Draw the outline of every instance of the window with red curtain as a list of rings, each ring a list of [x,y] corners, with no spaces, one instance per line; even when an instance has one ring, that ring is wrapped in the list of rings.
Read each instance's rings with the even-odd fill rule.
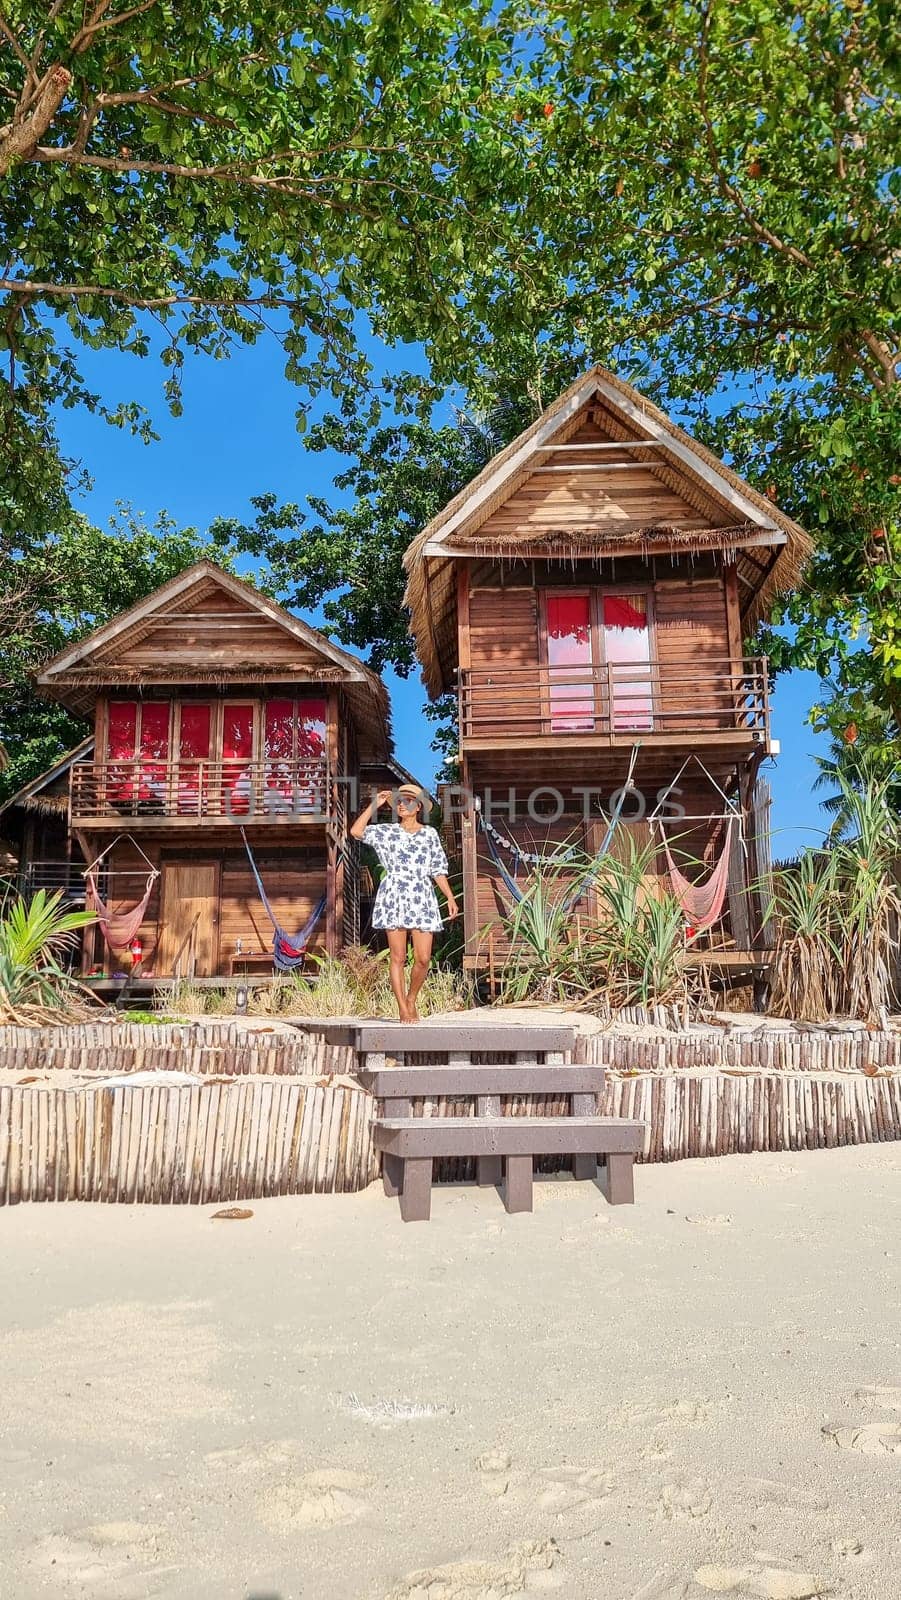
[[[651,728],[653,703],[652,695],[650,633],[646,594],[640,593],[603,595],[601,606],[604,658],[608,664],[612,687],[613,704],[611,710],[614,730],[647,730]]]
[[[137,729],[137,701],[110,701],[108,708],[107,749],[108,760],[134,760],[136,751]]]
[[[594,726],[594,704],[593,659],[590,592],[546,596],[546,622],[549,694],[552,731],[592,730]]]
[[[298,728],[297,753],[299,757],[312,760],[323,759],[326,751],[326,703],[324,699],[311,699],[301,699],[298,703]]]
[[[180,708],[178,763],[178,808],[180,813],[204,815],[206,811],[207,802],[212,712],[211,703],[183,702]]]
[[[291,810],[293,795],[296,704],[292,699],[274,699],[266,703],[264,717],[265,784],[264,807],[267,812]]]
[[[134,795],[136,769],[134,763],[136,752],[138,720],[138,706],[136,701],[111,701],[108,706],[107,719],[107,796],[114,806],[130,803]]]
[[[323,698],[274,699],[267,702],[264,717],[264,733],[266,810],[280,810],[289,808],[314,809],[320,801],[320,775],[315,766],[324,758],[326,746],[326,703]]]
[[[226,703],[223,709],[222,757],[223,761],[223,806],[233,815],[246,815],[250,810],[253,797],[251,763],[253,755],[253,706],[249,704]]]

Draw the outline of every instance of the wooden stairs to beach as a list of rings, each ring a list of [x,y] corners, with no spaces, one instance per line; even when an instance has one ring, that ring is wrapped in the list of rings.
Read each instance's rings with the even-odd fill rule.
[[[546,1155],[569,1155],[576,1179],[597,1179],[600,1160],[604,1163],[607,1200],[612,1204],[633,1202],[633,1159],[642,1147],[643,1123],[598,1115],[597,1107],[605,1076],[603,1067],[567,1063],[575,1042],[572,1029],[493,1024],[360,1025],[356,1031],[361,1083],[377,1098],[378,1112],[373,1125],[374,1146],[381,1154],[385,1193],[398,1198],[403,1221],[429,1220],[434,1163],[443,1158],[474,1158],[479,1185],[502,1185],[507,1212],[531,1211],[534,1158]],[[538,1096],[567,1099],[566,1114],[523,1115],[521,1100]],[[465,1102],[467,1115],[432,1115],[429,1109],[439,1102]]]

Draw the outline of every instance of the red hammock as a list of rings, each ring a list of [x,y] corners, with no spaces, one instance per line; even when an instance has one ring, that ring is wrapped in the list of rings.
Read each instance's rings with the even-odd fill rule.
[[[128,912],[114,911],[103,901],[99,893],[92,869],[86,871],[86,901],[89,908],[95,912],[105,940],[113,952],[127,950],[141,927],[158,873],[155,869],[149,874],[144,894],[139,903]]]
[[[155,882],[159,875],[159,871],[130,834],[116,835],[116,837],[87,868],[84,874],[86,885],[86,905],[95,912],[106,943],[113,952],[126,950],[135,938],[143,921]],[[96,875],[96,871],[102,861],[122,839],[129,841],[148,866],[149,871],[144,893],[139,903],[130,912],[113,911],[103,900],[99,892]]]
[[[682,873],[674,862],[664,830],[660,829],[664,851],[674,893],[685,915],[692,936],[711,927],[719,918],[722,912],[727,892],[729,861],[733,821],[731,817],[727,821],[725,839],[721,854],[705,884],[694,884]]]

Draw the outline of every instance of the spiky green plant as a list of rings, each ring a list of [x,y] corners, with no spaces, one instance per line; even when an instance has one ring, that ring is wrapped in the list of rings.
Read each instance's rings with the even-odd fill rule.
[[[678,900],[655,881],[656,853],[653,843],[641,848],[627,834],[625,854],[605,856],[594,884],[598,913],[588,952],[603,974],[603,989],[610,1008],[632,1005],[686,1004],[696,995],[699,979],[685,964],[685,917]]]
[[[838,889],[837,863],[834,856],[808,849],[791,865],[774,870],[771,897],[765,910],[765,919],[774,932],[774,955],[770,976],[771,987],[770,1008],[773,1014],[805,1021],[823,1020],[837,1011],[840,1001],[840,948],[835,936]]]
[[[806,850],[793,865],[777,869],[767,917],[774,929],[775,941],[771,1006],[776,1014],[801,1020],[823,1020],[833,1015],[846,1015],[870,1022],[884,1021],[890,1007],[897,1002],[901,899],[898,892],[897,865],[901,851],[901,829],[893,806],[892,779],[862,772],[836,774],[845,835],[824,850]]]
[[[699,982],[685,965],[685,922],[676,898],[655,886],[656,854],[653,844],[641,849],[624,829],[616,845],[601,861],[573,852],[563,864],[539,864],[524,887],[523,897],[500,921],[509,950],[501,981],[502,998],[511,1002],[529,998],[585,1007],[595,1005],[613,1009],[628,1005],[660,1005],[691,1000]],[[588,891],[593,895],[595,910],[589,910]]]
[[[536,864],[522,891],[522,896],[500,920],[500,929],[510,952],[503,969],[501,984],[503,998],[512,1002],[535,997],[547,1003],[571,998],[574,988],[578,987],[578,962],[574,957],[571,935],[574,919],[573,898],[587,877],[589,866],[584,857],[573,853],[565,863]]]
[[[39,890],[30,899],[15,898],[6,905],[0,915],[0,1023],[23,1023],[66,1020],[84,1015],[86,992],[62,966],[59,959],[74,943],[76,933],[94,920],[93,913],[62,910],[62,893]]]

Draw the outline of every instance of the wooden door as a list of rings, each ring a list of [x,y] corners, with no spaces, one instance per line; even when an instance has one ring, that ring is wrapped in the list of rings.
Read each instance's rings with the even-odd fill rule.
[[[220,868],[217,862],[165,863],[162,868],[161,921],[157,966],[158,976],[206,977],[215,975],[218,967],[219,883]]]

